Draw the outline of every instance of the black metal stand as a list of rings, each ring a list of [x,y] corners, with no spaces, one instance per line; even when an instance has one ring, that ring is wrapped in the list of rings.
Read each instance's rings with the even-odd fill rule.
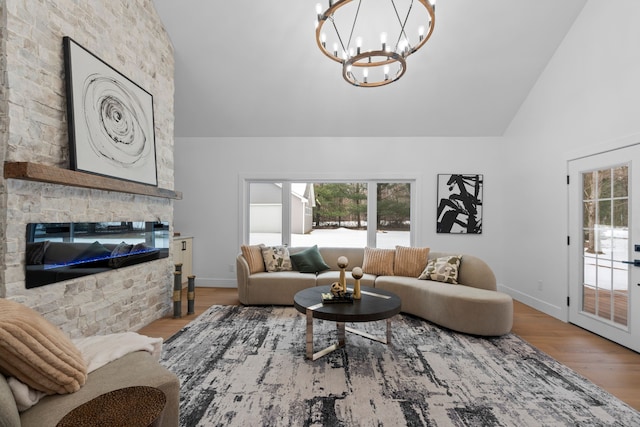
[[[175,264],[174,280],[173,297],[174,311],[173,318],[181,318],[182,314],[181,312],[182,294],[182,264]]]
[[[188,301],[188,309],[187,313],[188,315],[196,313],[195,312],[194,308],[195,292],[195,277],[196,276],[192,275],[188,277],[188,291],[187,295]]]

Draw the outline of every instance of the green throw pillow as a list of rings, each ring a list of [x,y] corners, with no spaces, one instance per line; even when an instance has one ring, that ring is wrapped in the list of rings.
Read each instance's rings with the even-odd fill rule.
[[[291,254],[290,257],[293,264],[294,270],[304,273],[316,273],[330,269],[330,267],[326,264],[319,251],[317,245],[304,250],[295,254]]]

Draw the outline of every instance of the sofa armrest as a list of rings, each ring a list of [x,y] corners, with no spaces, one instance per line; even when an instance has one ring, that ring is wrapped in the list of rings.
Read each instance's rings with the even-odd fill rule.
[[[14,399],[13,394],[8,384],[4,375],[0,374],[0,427],[20,427],[21,423],[20,421],[19,412]]]
[[[487,263],[483,260],[475,256],[466,254],[462,256],[458,279],[459,284],[476,288],[497,291],[497,283],[495,275]],[[432,259],[445,256],[458,255],[457,253],[447,252],[429,252],[429,259]]]
[[[239,301],[243,304],[247,304],[249,300],[248,291],[248,286],[250,271],[248,263],[242,254],[239,254],[236,259],[236,270],[238,293]]]
[[[137,351],[126,355],[90,373],[84,386],[78,392],[62,395],[49,395],[40,400],[36,405],[21,413],[20,418],[22,427],[53,427],[69,412],[82,404],[110,391],[133,386],[149,386],[157,388],[163,391],[167,399],[161,421],[161,427],[176,427],[179,423],[179,406],[180,384],[177,376],[158,363],[152,355],[144,351]]]

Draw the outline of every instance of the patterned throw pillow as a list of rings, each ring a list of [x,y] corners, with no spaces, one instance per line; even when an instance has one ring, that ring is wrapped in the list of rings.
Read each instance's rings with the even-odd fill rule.
[[[425,269],[419,277],[419,279],[436,281],[453,284],[457,284],[458,274],[462,255],[456,256],[447,256],[429,260]]]
[[[424,247],[410,247],[396,246],[396,249],[394,265],[394,275],[417,278],[424,270],[427,264],[430,248]]]
[[[364,252],[364,256],[362,269],[364,273],[382,276],[394,276],[394,267],[395,249],[384,249],[365,247]]]
[[[288,249],[286,246],[262,246],[262,255],[267,272],[292,271],[292,265]]]
[[[264,260],[262,254],[262,247],[265,245],[241,245],[241,251],[243,256],[247,262],[249,267],[250,274],[253,274],[261,272],[265,272],[265,265]]]

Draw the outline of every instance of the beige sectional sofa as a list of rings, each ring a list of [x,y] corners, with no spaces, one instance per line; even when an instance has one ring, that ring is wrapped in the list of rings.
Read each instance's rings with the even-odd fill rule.
[[[69,394],[46,396],[34,406],[23,412],[19,413],[12,394],[4,376],[0,374],[0,406],[2,414],[0,418],[0,425],[5,426],[25,427],[29,426],[38,427],[55,426],[68,413],[77,407],[107,392],[131,386],[149,386],[157,388],[163,391],[167,400],[159,425],[165,427],[176,427],[179,422],[179,401],[180,385],[177,377],[157,362],[149,352],[139,351],[124,356],[90,373],[85,384],[79,391]]]
[[[513,302],[510,296],[497,290],[496,279],[490,267],[483,260],[471,255],[462,255],[458,271],[457,284],[453,284],[404,276],[390,274],[381,275],[365,274],[361,281],[361,285],[385,289],[398,295],[402,302],[402,311],[416,316],[453,330],[475,335],[490,336],[500,336],[511,331],[513,320]],[[353,267],[365,265],[365,248],[346,248],[320,247],[319,251],[323,259],[330,269],[317,273],[302,273],[298,271],[278,271],[272,272],[251,270],[247,259],[241,252],[237,257],[237,278],[240,303],[247,305],[292,305],[294,295],[300,290],[315,286],[328,285],[339,280],[338,256],[346,256],[349,261],[347,276],[347,285],[354,285],[350,272]],[[458,254],[430,251],[427,258],[431,260]],[[308,248],[287,248],[291,256]]]
[[[157,425],[169,427],[178,426],[180,383],[176,375],[165,368],[157,360],[160,349],[158,340],[134,334],[117,334],[101,337],[90,337],[88,341],[79,340],[76,344],[60,329],[34,310],[15,301],[0,298],[0,426],[13,427],[25,426],[43,427],[54,426],[74,409],[106,393],[127,387],[144,386],[157,388],[165,394],[166,402]],[[132,412],[136,410],[136,404],[124,401]],[[111,410],[121,414],[114,406]],[[9,386],[13,381],[14,389]]]

